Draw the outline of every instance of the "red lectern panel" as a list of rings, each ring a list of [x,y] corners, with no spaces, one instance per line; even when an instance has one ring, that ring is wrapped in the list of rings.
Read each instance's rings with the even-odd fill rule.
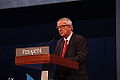
[[[59,65],[66,67],[75,69],[79,69],[79,64],[76,62],[70,60],[54,54],[46,54],[44,55],[39,55],[25,56],[17,56],[15,59],[15,64],[18,65],[31,64],[38,64],[51,63]]]

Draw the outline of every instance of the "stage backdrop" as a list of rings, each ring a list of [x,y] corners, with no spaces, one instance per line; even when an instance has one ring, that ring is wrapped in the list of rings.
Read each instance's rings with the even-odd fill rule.
[[[89,20],[75,21],[74,24],[74,32],[78,34],[82,35],[86,38],[88,46],[88,57],[86,63],[87,63],[88,71],[88,76],[89,80],[116,80],[116,55],[115,36],[115,20],[113,19],[98,19],[94,20]],[[40,71],[26,68],[22,67],[15,66],[15,49],[19,47],[30,47],[37,46],[46,45],[46,44],[50,46],[50,53],[53,53],[56,45],[56,41],[60,38],[58,35],[55,34],[56,30],[55,27],[56,27],[54,23],[52,24],[53,23],[49,24],[43,24],[20,27],[6,28],[4,28],[0,30],[1,34],[0,35],[4,37],[1,39],[5,40],[3,41],[10,44],[8,45],[9,44],[0,45],[0,60],[2,65],[0,67],[0,79],[2,80],[6,80],[9,78],[14,78],[17,80],[23,80],[26,78],[26,74],[28,74],[32,76],[35,80],[39,80],[40,76]],[[54,38],[54,39],[51,43],[50,41]],[[45,45],[44,43],[45,41]]]

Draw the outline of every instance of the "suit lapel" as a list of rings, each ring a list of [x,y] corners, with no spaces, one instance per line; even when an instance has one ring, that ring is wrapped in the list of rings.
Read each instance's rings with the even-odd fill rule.
[[[70,39],[67,50],[65,56],[68,56],[69,52],[70,54],[70,49],[72,45],[74,38],[74,32]]]

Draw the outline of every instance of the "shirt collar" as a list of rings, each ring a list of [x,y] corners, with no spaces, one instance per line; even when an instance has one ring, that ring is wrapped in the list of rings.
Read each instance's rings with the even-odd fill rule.
[[[66,38],[68,39],[64,38],[64,40],[68,40],[69,41],[67,42],[68,44],[73,33],[72,31],[69,36]]]

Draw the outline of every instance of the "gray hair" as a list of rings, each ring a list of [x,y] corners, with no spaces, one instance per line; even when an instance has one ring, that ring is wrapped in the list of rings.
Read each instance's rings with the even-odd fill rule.
[[[72,26],[72,21],[68,18],[62,18],[58,20],[58,22],[61,21],[65,20],[67,22],[65,23]]]

